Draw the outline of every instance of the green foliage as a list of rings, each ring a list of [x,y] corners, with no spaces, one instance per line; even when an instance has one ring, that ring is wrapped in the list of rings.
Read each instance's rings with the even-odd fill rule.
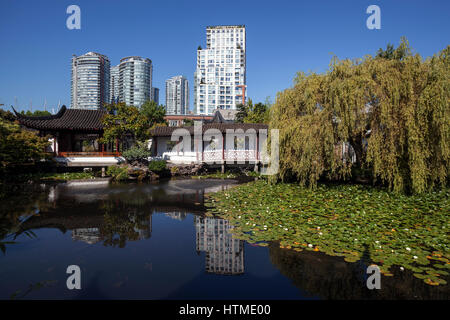
[[[147,131],[149,126],[147,117],[139,111],[139,109],[133,106],[128,106],[124,103],[119,103],[117,104],[111,104],[104,106],[108,112],[103,118],[102,121],[104,128],[103,137],[100,142],[102,143],[113,142],[117,139],[122,140],[128,135],[130,135],[134,138],[140,140],[144,140],[149,137]]]
[[[164,160],[153,160],[151,161],[150,161],[148,166],[149,170],[156,173],[160,173],[166,170],[166,161]]]
[[[381,58],[388,59],[401,60],[406,57],[411,56],[411,52],[408,41],[405,37],[402,37],[401,40],[400,45],[395,49],[394,50],[394,45],[388,43],[386,50],[383,50],[381,47],[377,52],[376,57]]]
[[[114,181],[123,181],[128,179],[129,177],[128,172],[128,168],[125,166],[113,165],[108,167],[106,173],[107,175],[112,177]]]
[[[0,173],[5,172],[15,166],[33,163],[47,157],[46,153],[44,152],[45,148],[49,145],[48,138],[38,136],[36,132],[29,131],[21,128],[16,124],[0,119]]]
[[[401,266],[414,272],[430,284],[446,284],[442,276],[449,275],[450,265],[450,245],[448,236],[450,204],[449,189],[428,194],[412,196],[398,195],[379,189],[359,185],[319,186],[314,190],[302,187],[297,184],[270,184],[262,179],[221,192],[209,194],[207,204],[210,214],[216,214],[228,220],[233,226],[233,236],[249,242],[265,245],[269,242],[278,241],[282,247],[299,251],[303,250],[320,251],[333,256],[343,256],[347,262],[356,262],[368,253],[370,262],[378,264],[382,272],[389,275],[393,266]]]
[[[258,103],[253,106],[249,106],[248,114],[247,115],[244,119],[244,123],[268,123],[269,119],[269,107],[266,105],[262,103]]]
[[[16,120],[16,116],[10,111],[8,110],[4,110],[0,108],[0,119],[3,120],[11,122],[14,122]]]
[[[22,116],[23,115],[32,117],[33,116],[49,116],[52,114],[48,111],[44,110],[36,110],[33,112],[32,113],[29,109],[28,111],[21,111]]]
[[[183,121],[184,126],[194,126],[194,120],[185,118]]]
[[[418,55],[411,56],[407,41],[403,39],[400,48],[374,58],[370,56],[355,60],[332,60],[329,71],[324,74],[312,74],[298,73],[294,87],[279,93],[271,110],[270,127],[280,129],[280,170],[277,177],[282,180],[296,179],[303,185],[315,186],[320,177],[343,180],[349,179],[352,174],[352,164],[348,155],[340,152],[343,143],[348,142],[354,150],[356,157],[355,167],[369,171],[374,182],[380,181],[396,192],[410,192],[419,193],[445,186],[448,182],[450,162],[450,82],[448,76],[450,72],[450,46],[431,58],[424,60]]]
[[[164,118],[165,114],[165,108],[163,105],[159,105],[154,101],[146,101],[140,108],[139,110],[141,114],[145,117],[147,122],[147,127],[152,128],[157,125],[166,125],[166,122]]]
[[[270,105],[268,104],[258,103],[253,105],[251,98],[246,105],[240,104],[236,106],[238,111],[236,115],[235,121],[238,123],[268,123],[269,119],[269,115]]]
[[[137,141],[135,145],[122,153],[122,155],[128,162],[135,161],[140,161],[148,159],[149,156],[150,158],[151,153],[149,149],[148,148],[147,143]]]
[[[244,123],[244,119],[247,117],[248,113],[247,106],[242,104],[238,104],[236,107],[238,112],[236,113],[235,122],[240,123]]]
[[[31,177],[33,180],[48,181],[66,181],[82,179],[94,179],[95,177],[93,172],[65,172],[63,173],[48,173],[32,174]]]

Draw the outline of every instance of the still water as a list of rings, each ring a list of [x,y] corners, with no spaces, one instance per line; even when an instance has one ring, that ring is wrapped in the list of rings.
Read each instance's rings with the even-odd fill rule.
[[[2,191],[0,210],[0,274],[0,299],[405,299],[449,299],[448,286],[430,287],[406,272],[396,272],[393,277],[381,277],[381,290],[366,289],[365,263],[348,263],[338,257],[332,257],[316,252],[297,252],[281,248],[275,242],[268,247],[258,247],[232,237],[227,220],[205,216],[204,199],[206,193],[223,190],[238,182],[231,180],[210,180],[202,181],[186,179],[144,184],[86,184],[28,185]],[[81,290],[68,290],[66,284],[67,277],[66,270],[69,265],[78,265],[81,269]]]

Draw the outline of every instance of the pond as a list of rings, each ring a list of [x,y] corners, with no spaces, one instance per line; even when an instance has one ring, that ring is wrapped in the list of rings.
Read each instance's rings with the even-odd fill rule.
[[[320,252],[298,252],[282,248],[275,242],[263,248],[235,238],[230,234],[231,226],[228,221],[205,215],[205,194],[227,189],[239,182],[232,180],[206,180],[183,179],[144,184],[80,184],[76,183],[29,185],[18,188],[9,187],[2,191],[0,210],[0,245],[3,251],[0,255],[0,299],[406,299],[449,299],[448,286],[429,286],[406,271],[393,277],[381,276],[381,290],[369,290],[366,285],[366,266],[363,262],[349,263],[338,257],[328,256]],[[69,276],[66,272],[68,265],[78,265],[81,270],[81,290],[67,290],[66,281]]]

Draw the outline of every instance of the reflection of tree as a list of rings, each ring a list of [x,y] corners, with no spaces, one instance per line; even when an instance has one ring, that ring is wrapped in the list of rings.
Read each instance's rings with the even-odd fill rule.
[[[135,223],[130,221],[127,216],[116,215],[112,214],[104,214],[104,224],[100,231],[101,237],[105,246],[110,246],[122,248],[125,247],[126,241],[134,241],[139,239],[139,233],[135,231]]]
[[[113,198],[103,202],[102,206],[103,216],[103,223],[100,229],[100,237],[105,246],[112,246],[121,248],[125,247],[127,241],[135,241],[144,238],[149,238],[151,231],[151,209],[145,204],[147,203],[142,197],[139,201],[138,197],[131,197],[129,198],[122,198],[119,200]]]
[[[42,288],[49,287],[55,285],[57,282],[57,280],[44,280],[46,281],[41,281],[34,284],[30,284],[27,289],[23,292],[21,291],[23,290],[18,290],[11,295],[10,298],[12,300],[16,300],[24,298],[29,294]]]
[[[281,249],[278,244],[270,244],[269,253],[272,264],[278,268],[282,274],[290,279],[297,288],[308,293],[312,296],[319,297],[325,299],[411,299],[415,298],[422,299],[450,299],[448,290],[445,286],[433,287],[416,278],[409,272],[394,272],[394,277],[381,277],[381,290],[368,290],[365,278],[361,276],[365,274],[367,266],[359,263],[345,263],[341,257],[328,256],[320,253],[308,251],[297,252],[292,250],[285,249]]]
[[[16,185],[12,184],[4,185],[0,184],[0,250],[5,253],[7,245],[16,243],[15,240],[18,235],[22,233],[21,226],[24,221],[35,214],[39,209],[49,207],[50,205],[47,201],[47,190],[42,190],[40,186],[36,185]],[[30,230],[23,233],[30,237],[36,236]]]

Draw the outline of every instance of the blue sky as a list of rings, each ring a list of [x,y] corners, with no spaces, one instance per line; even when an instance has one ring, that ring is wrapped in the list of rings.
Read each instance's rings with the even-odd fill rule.
[[[425,57],[434,54],[449,45],[450,23],[450,1],[382,0],[324,0],[318,1],[286,0],[268,1],[263,0],[191,1],[83,0],[42,0],[36,1],[0,0],[0,104],[13,105],[16,97],[20,109],[29,109],[31,99],[34,110],[42,108],[45,98],[49,108],[56,107],[60,99],[62,104],[70,105],[70,62],[72,54],[80,55],[92,50],[109,56],[112,65],[118,64],[120,58],[132,55],[147,57],[153,61],[154,69],[153,86],[160,88],[160,102],[165,103],[165,79],[180,73],[188,78],[191,89],[191,110],[193,102],[193,75],[195,70],[196,52],[198,45],[205,46],[205,26],[213,25],[245,24],[247,28],[247,77],[248,95],[254,102],[264,101],[268,95],[274,100],[277,92],[291,86],[297,70],[323,72],[327,68],[333,54],[341,58],[353,58],[372,53],[389,42],[397,45],[401,36],[406,36],[415,51]],[[66,7],[76,3],[81,9],[81,30],[70,30],[66,28]],[[381,7],[381,30],[369,30],[366,26],[366,9],[371,3]]]

